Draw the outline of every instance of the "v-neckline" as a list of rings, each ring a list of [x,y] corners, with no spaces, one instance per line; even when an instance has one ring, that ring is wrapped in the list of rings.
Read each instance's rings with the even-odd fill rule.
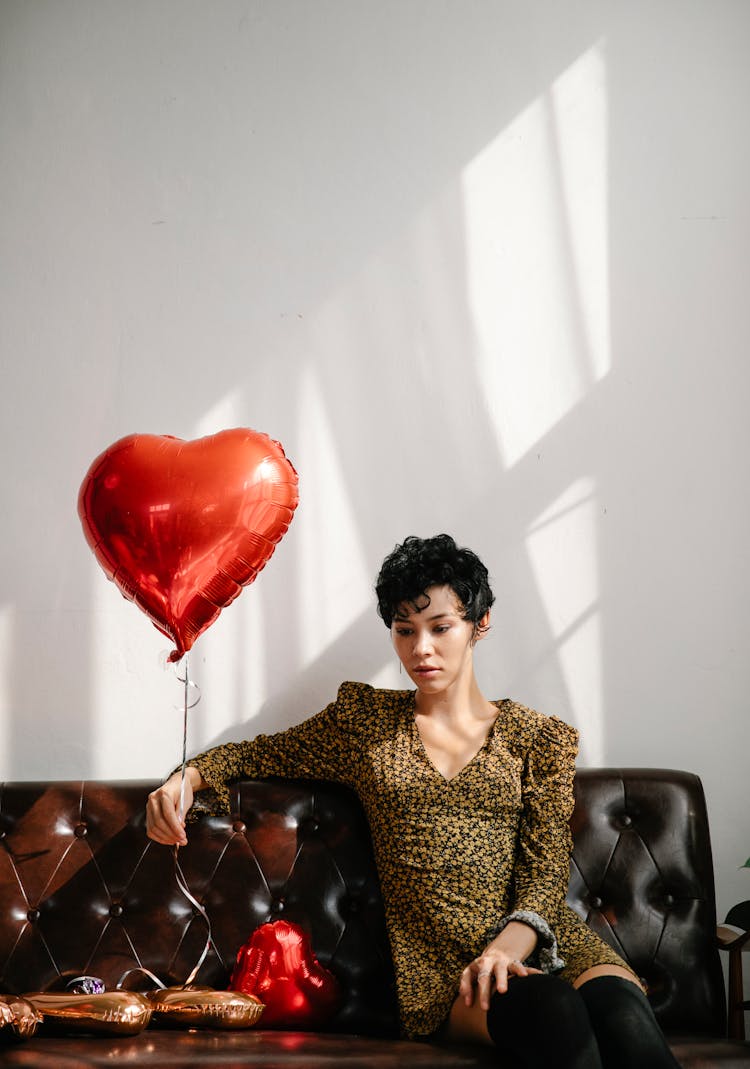
[[[470,766],[474,764],[489,744],[494,735],[501,711],[505,699],[489,702],[497,709],[497,713],[482,744],[467,762],[451,777],[447,777],[437,766],[429,755],[416,720],[417,711],[416,706],[416,691],[409,692],[410,697],[409,716],[412,734],[416,742],[416,746],[431,771],[438,777],[444,786],[451,786]]]

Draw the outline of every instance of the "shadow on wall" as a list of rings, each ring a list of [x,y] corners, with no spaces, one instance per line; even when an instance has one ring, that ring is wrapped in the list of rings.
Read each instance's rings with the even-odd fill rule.
[[[87,774],[95,763],[86,749],[94,717],[88,680],[94,626],[79,592],[101,580],[87,559],[74,511],[78,483],[94,455],[122,434],[143,430],[190,435],[228,390],[240,395],[238,421],[269,430],[282,440],[309,482],[302,440],[324,421],[340,465],[330,491],[345,494],[357,548],[372,575],[385,550],[407,532],[450,528],[491,560],[511,561],[499,584],[514,593],[517,653],[525,629],[549,628],[522,546],[529,509],[516,510],[497,438],[497,415],[510,401],[489,396],[477,363],[477,342],[469,292],[460,171],[602,34],[597,17],[575,19],[547,13],[543,29],[528,8],[479,5],[435,17],[428,4],[386,4],[366,10],[345,5],[259,9],[228,2],[206,19],[199,9],[183,10],[178,24],[168,3],[133,9],[63,4],[41,17],[33,9],[5,14],[9,88],[26,102],[28,122],[9,131],[15,166],[6,203],[12,249],[27,255],[28,272],[10,285],[6,330],[21,359],[2,403],[5,454],[17,455],[29,421],[44,427],[31,470],[4,490],[8,513],[13,519],[3,571],[3,602],[13,608],[7,761],[18,770],[40,768],[35,734],[62,746],[60,765]],[[357,623],[305,665],[301,641],[269,607],[265,647],[269,680],[283,663],[292,681],[272,703],[277,708],[347,660],[363,676],[388,656],[362,651]],[[290,536],[297,567],[286,553],[287,591],[294,600],[309,532],[302,511]],[[539,491],[519,494],[536,509],[553,476],[530,462]],[[29,329],[31,302],[46,314]],[[316,408],[306,408],[305,389],[315,390]],[[22,69],[12,55],[37,57]],[[85,398],[85,420],[71,421]],[[328,532],[334,564],[340,547]]]
[[[383,554],[407,534],[449,530],[489,562],[499,597],[493,636],[482,653],[484,688],[557,713],[584,729],[584,761],[595,764],[612,740],[630,754],[628,707],[668,698],[637,692],[661,676],[683,692],[694,680],[678,662],[695,620],[679,577],[670,579],[655,614],[642,611],[663,566],[712,550],[709,517],[721,513],[725,493],[711,469],[726,471],[730,444],[697,360],[682,363],[689,404],[674,416],[670,390],[671,354],[710,329],[679,308],[682,335],[649,339],[634,298],[645,271],[655,304],[664,298],[664,276],[683,267],[637,247],[638,211],[653,203],[655,232],[666,249],[677,235],[656,226],[655,152],[641,171],[641,137],[658,135],[674,116],[674,103],[642,75],[643,30],[594,5],[480,3],[435,9],[432,3],[261,5],[227,2],[211,10],[170,4],[104,6],[64,1],[47,10],[19,4],[1,14],[0,61],[8,108],[0,146],[14,163],[3,201],[11,264],[0,323],[14,361],[9,389],[0,395],[0,446],[18,462],[2,472],[8,550],[0,566],[0,593],[8,635],[6,761],[18,776],[107,774],[94,748],[97,726],[133,719],[116,692],[133,667],[121,664],[102,693],[91,652],[112,650],[148,623],[140,617],[121,625],[98,601],[103,578],[88,555],[74,511],[78,485],[93,456],[122,434],[144,431],[190,436],[244,423],[279,437],[301,475],[301,508],[271,567],[222,622],[233,647],[208,672],[232,677],[232,701],[213,718],[207,686],[195,720],[204,743],[281,726],[323,706],[345,676],[383,680],[393,659],[369,589]],[[689,100],[688,68],[697,53],[687,19],[677,35],[669,4],[648,18],[650,59],[669,53]],[[721,621],[726,584],[697,576],[689,589]],[[709,513],[687,517],[691,478],[697,470],[708,487]],[[712,432],[697,442],[690,419],[698,411]],[[746,532],[727,523],[729,558]],[[668,723],[661,734],[677,762],[682,755]],[[675,530],[691,532],[674,555]],[[694,246],[678,245],[690,265]]]
[[[608,402],[602,373],[609,368],[606,295],[600,284],[607,267],[602,55],[597,45],[582,60],[596,80],[581,83],[580,58],[569,80],[560,80],[495,139],[468,179],[465,172],[425,203],[400,234],[385,241],[310,314],[303,362],[296,349],[278,353],[273,372],[284,382],[297,422],[284,439],[301,473],[302,505],[289,539],[295,555],[293,597],[285,602],[277,575],[266,577],[251,597],[264,598],[264,677],[273,681],[273,695],[248,722],[221,730],[214,742],[274,729],[320,708],[332,698],[340,678],[377,678],[394,656],[374,611],[369,587],[385,552],[408,533],[428,534],[446,529],[474,548],[494,567],[502,650],[486,674],[497,693],[534,672],[560,697],[555,711],[577,723],[589,716],[588,752],[596,762],[603,751],[599,627],[591,627],[599,612],[597,474],[603,460],[596,412]],[[574,240],[567,186],[573,164],[590,179],[585,196],[598,195],[588,249]],[[570,79],[580,94],[588,94],[599,111],[583,147],[561,143],[567,116],[559,119],[555,109],[571,103]],[[520,207],[513,197],[524,184],[524,237],[536,251],[519,254],[526,276],[511,278],[513,254],[501,245],[504,225]],[[481,237],[469,225],[488,188],[513,203],[490,214]],[[371,604],[341,629],[343,569],[349,567],[354,585],[352,600]],[[557,332],[557,353],[533,350],[548,343],[537,327],[539,303],[546,305]],[[549,588],[550,569],[569,570],[575,557],[578,594]],[[505,428],[520,425],[508,438],[519,444],[527,422],[538,430],[508,464]],[[577,692],[570,694],[578,666],[595,663]],[[583,638],[574,660],[565,663],[560,648]],[[556,542],[584,542],[560,560]],[[533,140],[533,152],[518,154],[517,138]],[[274,672],[283,663],[294,667],[276,682]],[[258,673],[257,660],[248,658],[245,672]],[[332,590],[338,615],[327,619]],[[592,266],[598,269],[595,293],[590,292]],[[547,165],[538,177],[531,168],[542,161]],[[566,602],[567,618],[554,602]],[[557,532],[544,544],[544,530]]]

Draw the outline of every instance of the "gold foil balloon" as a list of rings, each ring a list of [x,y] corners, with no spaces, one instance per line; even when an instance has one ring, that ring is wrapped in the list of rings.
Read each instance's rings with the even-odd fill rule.
[[[174,987],[147,992],[146,996],[152,1007],[154,1024],[175,1027],[217,1029],[226,1030],[251,1028],[257,1023],[263,1012],[263,1003],[253,995],[232,991],[218,991],[207,987],[195,985],[186,987]]]
[[[150,1002],[140,993],[123,991],[108,991],[101,994],[88,995],[57,992],[43,992],[31,993],[24,996],[41,1015],[45,1031],[69,1033],[110,1034],[125,1036],[138,1034],[148,1026],[152,1013]]]
[[[41,1016],[29,1001],[19,996],[5,994],[0,996],[0,1043],[31,1038],[35,1033],[42,1020]]]

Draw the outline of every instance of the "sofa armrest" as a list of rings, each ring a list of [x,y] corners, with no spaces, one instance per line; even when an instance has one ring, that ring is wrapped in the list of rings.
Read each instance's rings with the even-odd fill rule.
[[[729,956],[728,969],[728,1034],[731,1039],[745,1040],[744,1010],[750,1009],[750,999],[744,999],[742,956],[744,951],[750,951],[750,931],[745,931],[726,925],[718,925],[716,932],[719,949],[727,952]]]

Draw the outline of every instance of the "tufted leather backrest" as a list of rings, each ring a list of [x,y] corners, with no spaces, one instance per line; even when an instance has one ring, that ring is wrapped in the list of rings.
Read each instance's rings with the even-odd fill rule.
[[[166,984],[185,982],[206,944],[207,925],[177,886],[173,850],[150,842],[145,835],[144,804],[154,783],[91,783],[5,784],[0,795],[0,990],[18,992],[63,985],[67,979],[87,972],[114,988],[127,970],[145,966]],[[238,949],[259,924],[282,917],[301,923],[310,933],[318,960],[335,971],[346,997],[334,1027],[341,1030],[386,1034],[396,1032],[396,1008],[389,948],[367,826],[357,800],[348,790],[331,784],[267,781],[235,784],[231,817],[204,817],[188,828],[189,845],[178,852],[178,863],[191,892],[210,917],[212,946],[196,980],[218,988],[226,987]],[[155,985],[142,975],[130,976],[124,986],[144,988]]]
[[[584,769],[577,772],[575,786],[576,804],[571,824],[574,840],[568,902],[584,920],[629,962],[646,984],[652,1004],[663,1028],[670,1033],[724,1035],[726,1018],[724,983],[716,942],[716,917],[713,869],[705,799],[700,779],[691,773],[650,769]]]
[[[149,842],[144,831],[144,803],[153,783],[80,783],[4,784],[0,796],[0,989],[14,993],[52,987],[84,972],[102,977],[112,987],[134,966],[146,967],[167,983],[183,983],[198,960],[206,942],[206,924],[176,885],[173,851]],[[226,985],[237,950],[259,924],[281,917],[296,921],[310,932],[317,957],[338,975],[346,998],[334,1025],[335,1029],[387,1035],[396,1031],[395,995],[381,900],[365,820],[355,796],[337,785],[296,781],[244,781],[233,786],[231,817],[204,817],[189,827],[189,845],[178,852],[178,863],[192,893],[210,915],[213,944],[197,979],[218,988]],[[649,985],[656,1012],[668,1030],[690,1033],[723,1033],[723,981],[713,938],[715,908],[710,848],[703,792],[697,777],[678,772],[603,769],[577,773],[570,905],[626,957]],[[133,974],[125,986],[152,986]]]

